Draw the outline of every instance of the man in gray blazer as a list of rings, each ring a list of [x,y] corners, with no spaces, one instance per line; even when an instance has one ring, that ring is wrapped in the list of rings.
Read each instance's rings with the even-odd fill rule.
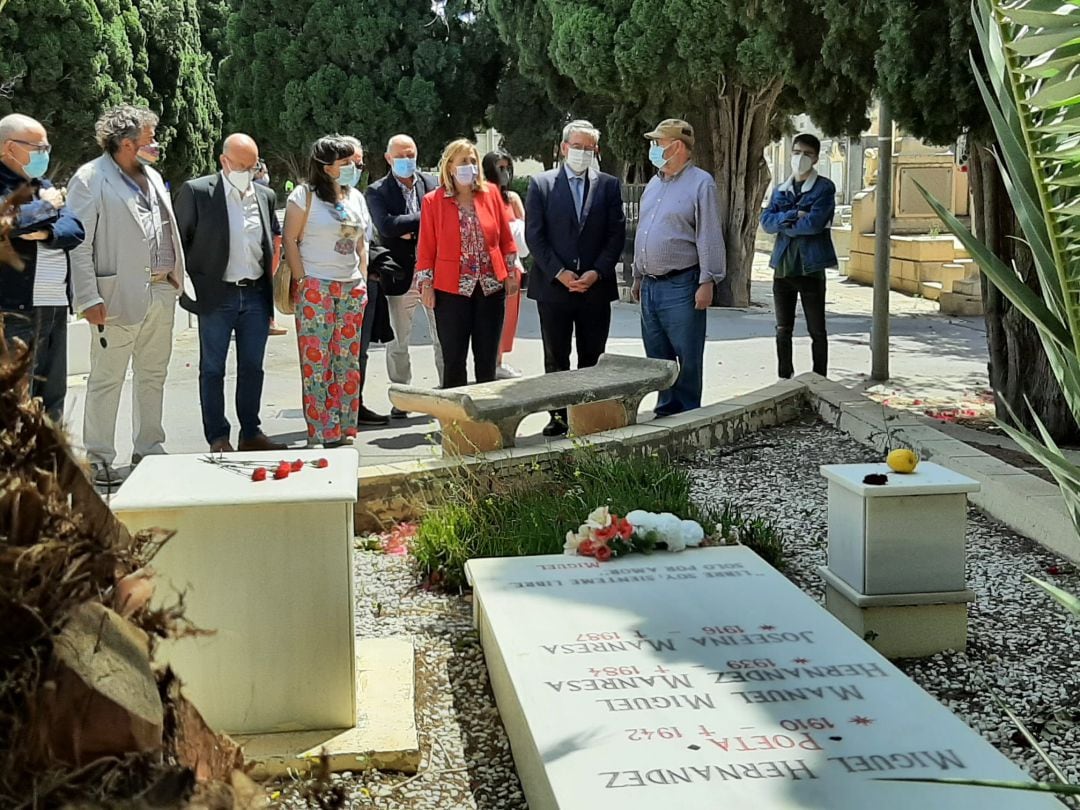
[[[182,289],[185,264],[170,198],[160,174],[151,167],[161,155],[154,136],[158,117],[148,110],[126,105],[106,110],[96,123],[96,139],[105,154],[81,167],[68,184],[68,205],[86,228],[85,241],[70,254],[75,307],[96,329],[91,342],[91,368],[87,386],[83,439],[97,485],[114,486],[119,480],[114,470],[116,421],[122,389],[129,362],[133,369],[134,399],[134,466],[146,455],[163,453],[165,436],[162,420],[163,391],[171,352],[176,303]]]
[[[225,139],[220,159],[221,172],[184,182],[175,199],[177,230],[185,253],[188,273],[197,297],[181,296],[181,306],[199,316],[200,363],[199,386],[204,435],[212,453],[232,452],[231,427],[225,412],[224,384],[229,347],[235,337],[237,372],[235,402],[239,424],[239,451],[283,450],[285,446],[271,441],[261,430],[259,413],[264,380],[263,364],[272,313],[272,275],[274,232],[278,230],[275,193],[270,189],[252,181],[260,163],[257,143],[246,134],[234,133]]]

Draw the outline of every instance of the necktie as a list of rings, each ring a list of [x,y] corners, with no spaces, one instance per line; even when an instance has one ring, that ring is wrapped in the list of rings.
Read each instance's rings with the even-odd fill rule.
[[[574,194],[577,216],[580,222],[583,206],[583,189],[584,181],[582,177],[571,177],[572,185],[572,189]]]

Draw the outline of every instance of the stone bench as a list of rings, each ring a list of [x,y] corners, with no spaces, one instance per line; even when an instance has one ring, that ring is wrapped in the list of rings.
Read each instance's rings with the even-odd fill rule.
[[[571,433],[581,436],[635,424],[639,405],[645,395],[671,387],[678,375],[677,363],[672,361],[608,354],[603,354],[596,367],[465,386],[446,390],[424,389],[394,384],[389,389],[390,402],[401,410],[428,414],[438,419],[441,425],[443,453],[459,455],[484,452],[514,446],[518,426],[525,417],[533,413],[567,408]]]

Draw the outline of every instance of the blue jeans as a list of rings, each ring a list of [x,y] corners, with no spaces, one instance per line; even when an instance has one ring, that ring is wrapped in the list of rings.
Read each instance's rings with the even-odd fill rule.
[[[699,272],[693,270],[668,279],[653,279],[647,276],[643,280],[641,292],[641,312],[642,334],[647,356],[651,358],[677,360],[680,368],[678,378],[671,388],[660,392],[655,412],[657,416],[671,415],[701,407],[704,350],[706,331],[706,311],[695,309],[695,294],[699,285]]]
[[[25,311],[11,310],[0,310],[0,321],[3,325],[3,336],[8,342],[18,337],[29,346],[33,355],[30,392],[32,397],[40,397],[49,417],[58,424],[62,421],[67,381],[67,324],[68,308],[61,306],[31,307]]]
[[[200,363],[199,370],[199,384],[204,433],[207,443],[230,438],[231,426],[225,415],[224,386],[227,359],[231,337],[235,332],[237,377],[236,390],[236,410],[240,426],[240,440],[253,439],[261,434],[259,412],[264,379],[263,362],[268,335],[271,310],[261,284],[247,287],[230,287],[217,310],[199,316]]]

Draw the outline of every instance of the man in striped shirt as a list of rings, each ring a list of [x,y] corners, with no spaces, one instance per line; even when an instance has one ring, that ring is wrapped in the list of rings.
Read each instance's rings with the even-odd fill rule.
[[[726,254],[714,179],[709,173],[692,164],[694,132],[690,124],[680,119],[666,119],[644,136],[651,141],[650,160],[659,171],[643,192],[635,241],[632,295],[640,302],[643,339],[647,357],[679,361],[679,376],[671,388],[660,392],[655,412],[657,417],[676,414],[701,407],[703,377],[703,358],[706,330],[706,311],[712,301],[714,286],[726,276]]]
[[[51,150],[45,127],[28,116],[13,114],[0,119],[0,199],[28,184],[32,190],[33,198],[19,208],[11,237],[12,247],[23,267],[16,267],[0,262],[0,323],[6,342],[18,338],[30,346],[33,353],[31,396],[42,398],[46,412],[56,423],[62,419],[67,380],[67,323],[70,304],[67,251],[79,245],[84,239],[84,227],[65,205],[63,195],[43,176],[47,172]]]

